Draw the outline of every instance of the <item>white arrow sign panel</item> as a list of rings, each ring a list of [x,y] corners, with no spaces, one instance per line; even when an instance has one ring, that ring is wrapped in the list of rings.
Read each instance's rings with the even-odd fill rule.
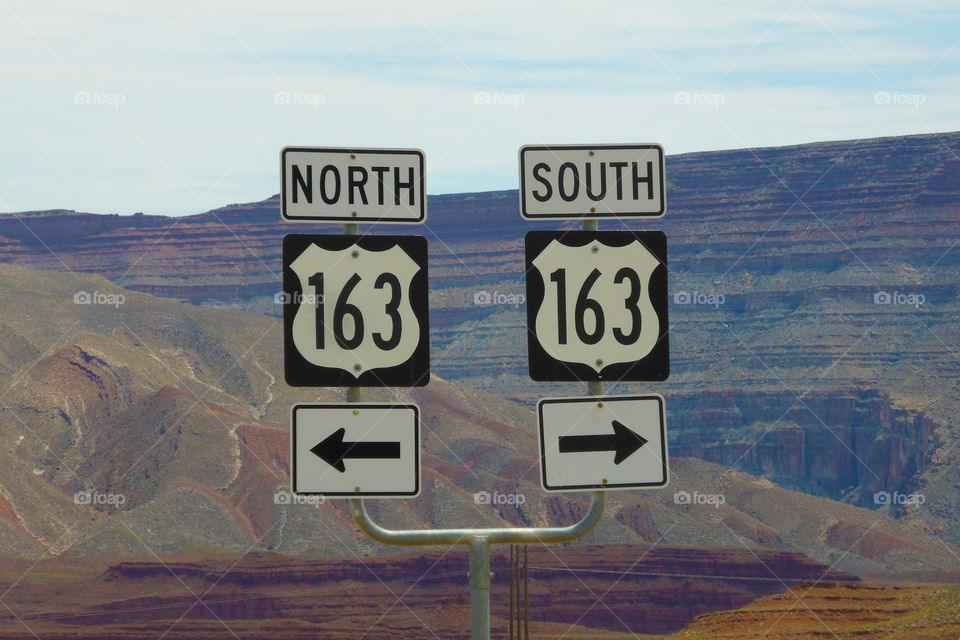
[[[291,483],[293,493],[299,495],[322,495],[328,497],[415,497],[420,490],[419,408],[412,404],[397,405],[368,403],[353,404],[312,404],[295,405],[292,412],[291,462]]]
[[[596,396],[544,399],[538,403],[542,485],[546,491],[580,491],[602,489],[636,489],[665,487],[668,482],[668,460],[663,398],[658,395],[640,396]]]

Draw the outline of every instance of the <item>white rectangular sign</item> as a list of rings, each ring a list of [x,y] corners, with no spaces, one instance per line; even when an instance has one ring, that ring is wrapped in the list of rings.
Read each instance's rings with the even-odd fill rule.
[[[654,394],[642,396],[595,396],[543,399],[538,404],[538,413],[541,459],[541,481],[545,491],[580,491],[602,489],[630,489],[659,488],[668,485],[668,460],[663,397]]]
[[[321,495],[334,498],[363,497],[415,497],[420,491],[419,410],[414,404],[397,405],[369,403],[352,404],[309,404],[295,405],[292,412],[291,456],[291,488],[295,495]]]
[[[423,151],[415,149],[364,149],[301,147],[285,147],[281,152],[281,214],[287,220],[298,221],[422,223],[426,216],[425,163]]]
[[[542,146],[528,145],[521,148],[519,154],[520,176],[520,206],[522,216],[529,219],[551,218],[652,217],[663,216],[665,208],[664,151],[659,144],[631,144],[627,145],[556,145]]]

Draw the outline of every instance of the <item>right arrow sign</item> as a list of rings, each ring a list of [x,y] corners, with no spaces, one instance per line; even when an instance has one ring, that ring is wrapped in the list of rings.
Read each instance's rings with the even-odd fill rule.
[[[631,489],[664,487],[668,482],[668,463],[663,398],[658,395],[641,396],[597,396],[545,399],[539,402],[538,407],[541,459],[541,479],[546,491],[577,491],[601,489]]]

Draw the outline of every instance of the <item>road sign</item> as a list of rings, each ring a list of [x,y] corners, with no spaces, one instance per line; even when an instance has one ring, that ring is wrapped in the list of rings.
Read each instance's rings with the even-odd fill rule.
[[[665,210],[664,152],[658,144],[631,144],[627,145],[576,145],[524,146],[519,151],[520,179],[520,206],[522,216],[529,219],[552,218],[649,217],[661,217]]]
[[[329,497],[412,497],[418,495],[420,487],[419,408],[412,404],[351,403],[347,404],[309,404],[295,405],[292,414],[291,458],[292,462],[292,492],[299,495],[323,495]]]
[[[538,403],[542,485],[546,491],[574,491],[604,489],[631,489],[664,487],[668,482],[668,462],[663,398],[658,395],[640,396],[596,396],[544,399]]]
[[[298,147],[285,147],[281,152],[281,214],[287,220],[298,221],[422,223],[426,216],[424,153],[415,149],[369,149]]]
[[[283,242],[284,284],[283,302],[285,380],[290,386],[424,386],[429,381],[429,339],[427,287],[427,243],[422,236],[286,235]]]
[[[665,380],[669,375],[666,236],[662,232],[642,231],[535,231],[527,233],[525,241],[529,371],[532,379],[542,381]]]

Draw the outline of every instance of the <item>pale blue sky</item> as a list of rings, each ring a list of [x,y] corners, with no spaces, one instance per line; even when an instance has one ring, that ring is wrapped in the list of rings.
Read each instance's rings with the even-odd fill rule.
[[[701,2],[488,2],[468,4],[389,0],[382,2],[112,2],[86,3],[1,0],[0,5],[0,115],[4,124],[0,158],[0,211],[66,208],[103,213],[195,213],[228,203],[259,200],[279,191],[279,150],[284,145],[418,147],[426,151],[430,194],[517,187],[517,149],[525,143],[658,142],[670,153],[957,130],[960,101],[960,9],[947,11],[943,2],[741,2],[724,9]]]

